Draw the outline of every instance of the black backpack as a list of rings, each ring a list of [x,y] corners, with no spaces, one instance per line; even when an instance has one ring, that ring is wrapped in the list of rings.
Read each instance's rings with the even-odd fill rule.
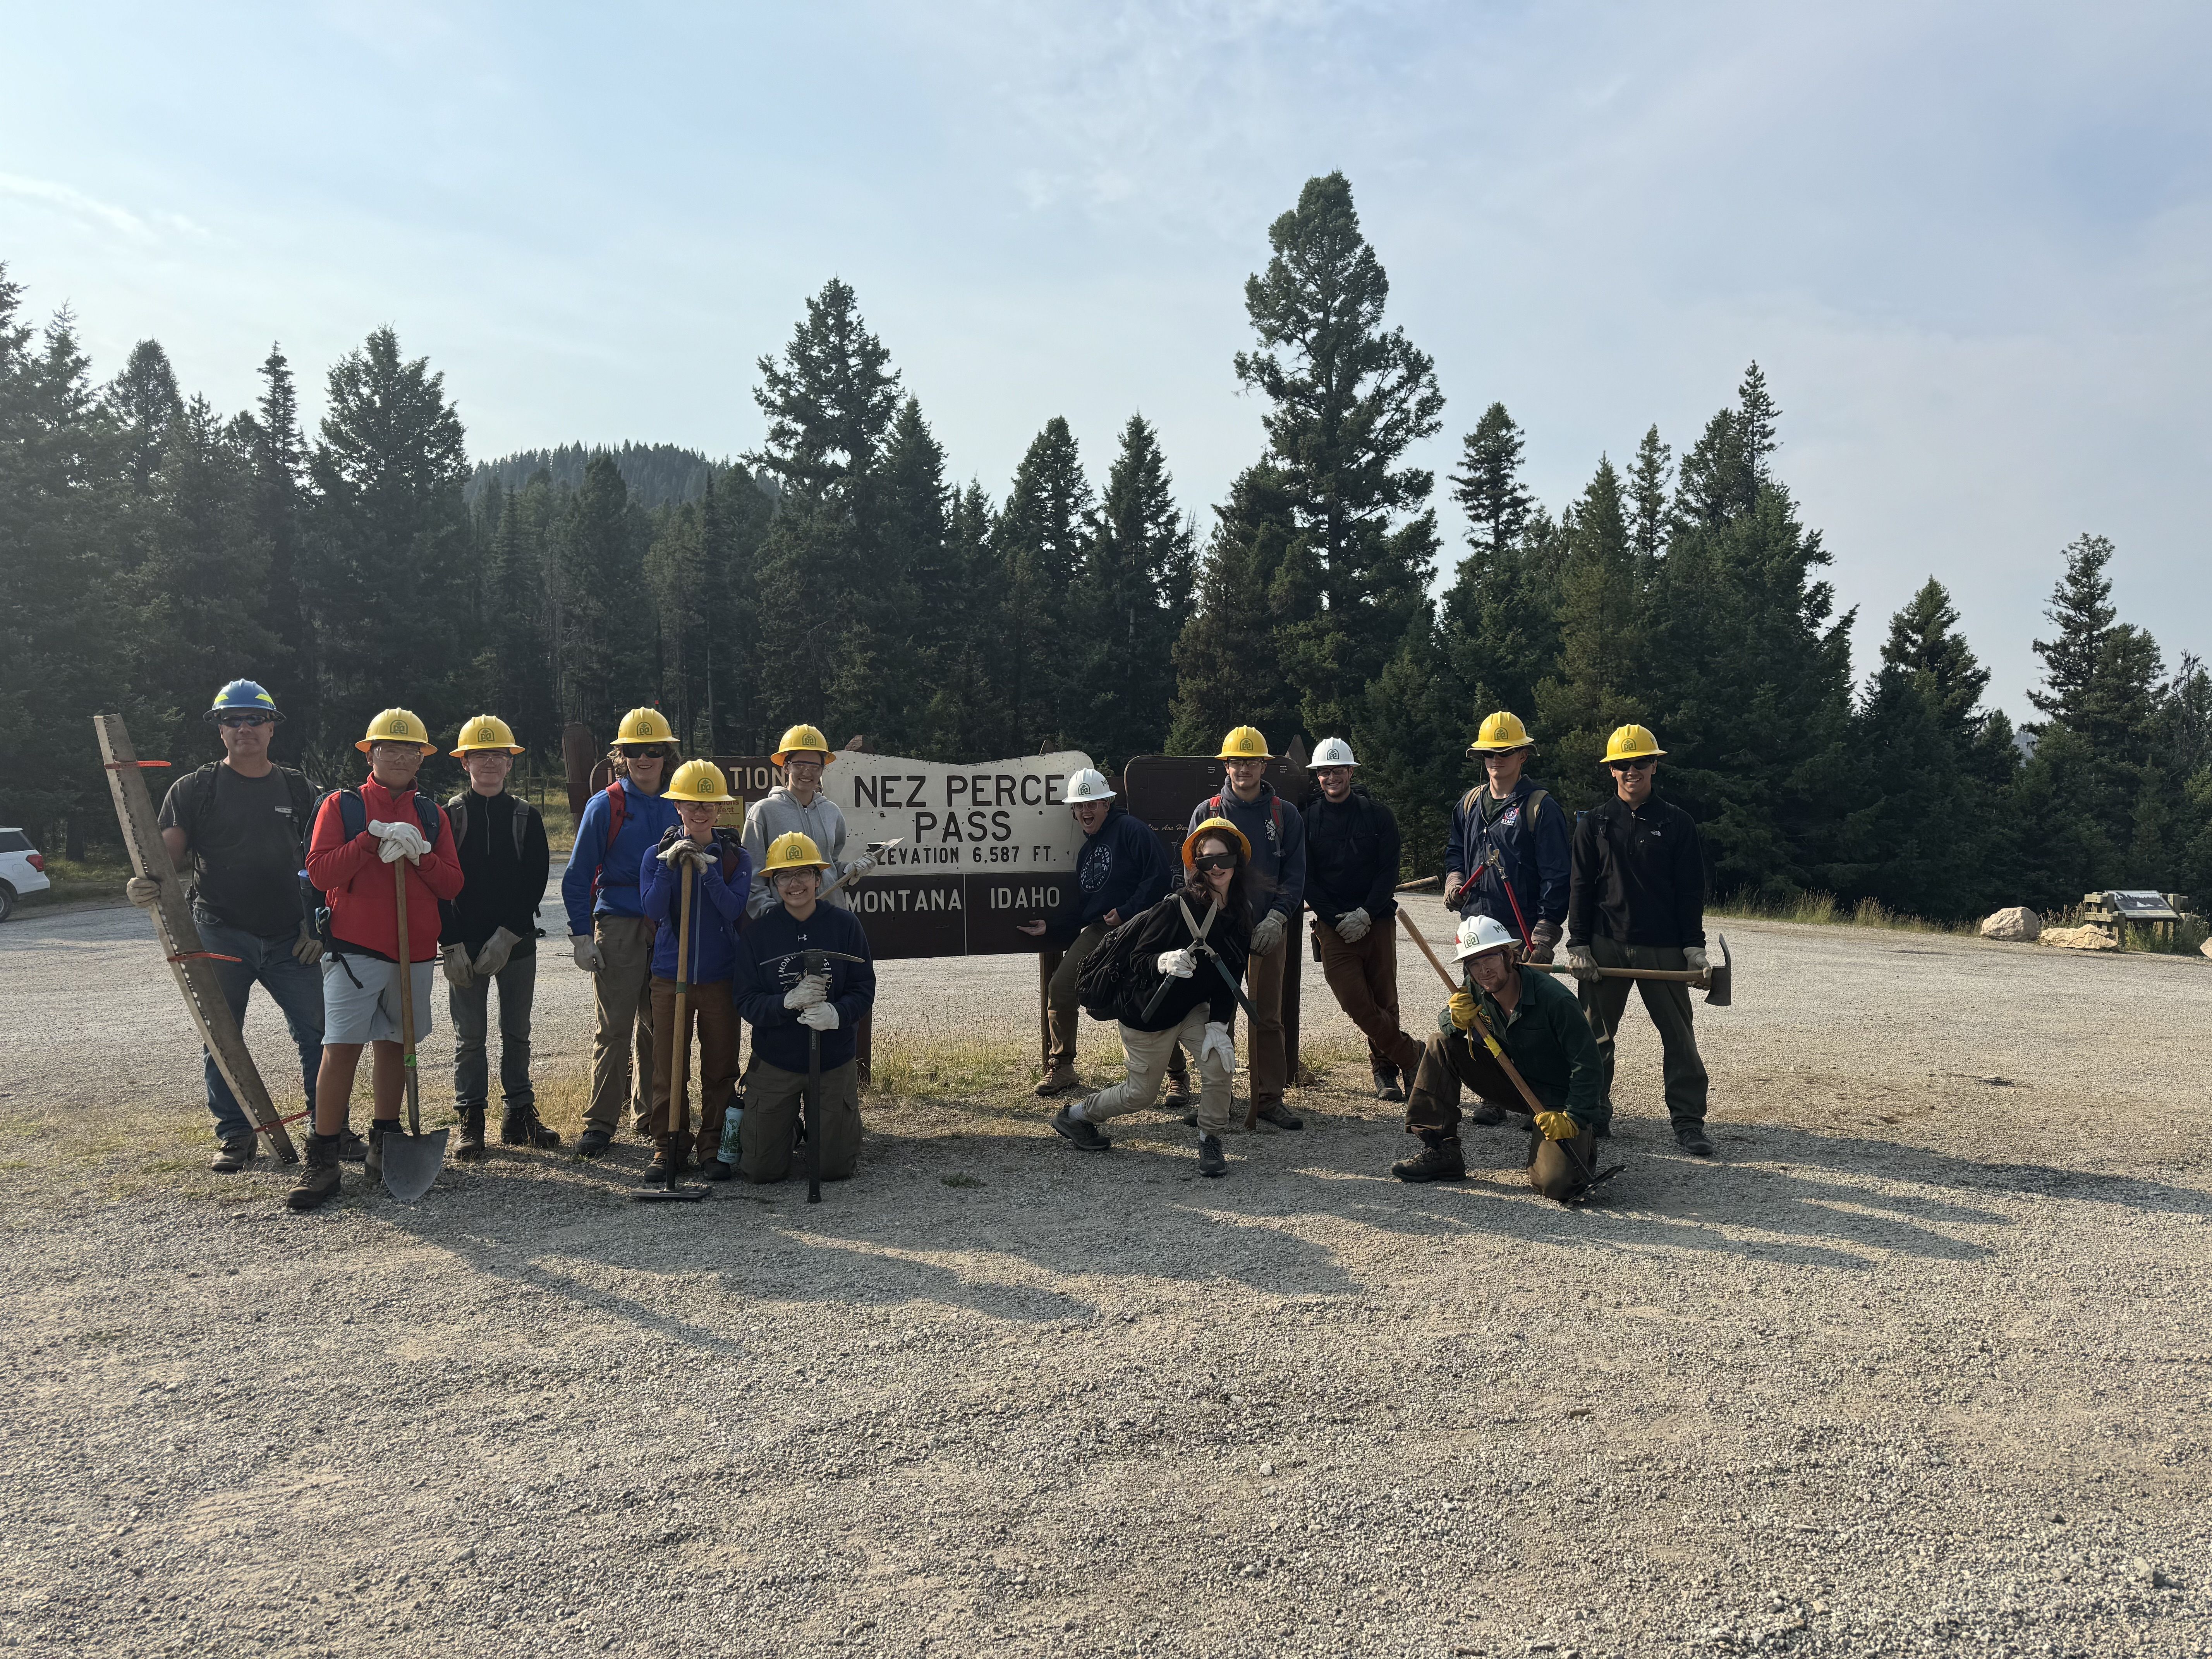
[[[368,830],[366,804],[357,787],[331,789],[315,799],[302,840],[302,863],[324,801],[334,795],[338,798],[343,832],[348,843]],[[304,866],[298,872],[303,907],[313,924],[313,933],[328,947],[333,943],[330,931],[330,911],[326,894],[313,886]],[[426,793],[417,788],[412,796],[416,812],[426,841],[434,847],[440,830],[440,807]]]
[[[1084,1012],[1095,1020],[1116,1021],[1133,958],[1136,937],[1151,912],[1147,910],[1126,921],[1099,940],[1079,969],[1076,987],[1078,1001]]]

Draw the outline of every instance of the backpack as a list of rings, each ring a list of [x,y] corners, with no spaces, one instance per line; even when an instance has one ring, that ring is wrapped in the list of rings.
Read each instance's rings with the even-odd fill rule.
[[[468,819],[467,799],[474,791],[464,791],[445,802],[445,811],[453,828],[456,849],[465,842]],[[525,854],[526,835],[532,809],[528,802],[518,797],[514,798],[515,810],[513,817],[513,833],[515,856],[519,861]]]
[[[604,841],[601,861],[593,867],[590,892],[592,902],[594,907],[600,890],[605,849],[611,849],[626,822],[627,813],[626,793],[623,787],[623,779],[617,778],[603,793],[609,799],[609,826]]]
[[[303,857],[307,840],[312,838],[312,826],[319,818],[322,804],[334,795],[338,800],[345,840],[349,842],[368,830],[365,801],[357,787],[331,789],[315,799],[308,822],[310,828],[303,842]],[[334,945],[330,931],[330,911],[327,895],[313,885],[304,867],[299,872],[303,903],[313,921],[315,935],[329,948]],[[437,804],[418,788],[412,795],[416,814],[426,841],[434,848],[438,837],[440,813]]]
[[[1101,939],[1079,970],[1076,989],[1079,1005],[1093,1020],[1115,1021],[1127,985],[1137,934],[1151,913],[1149,909],[1130,918]]]
[[[1270,800],[1271,817],[1276,845],[1279,849],[1283,838],[1284,807],[1280,794],[1271,793]],[[1224,795],[1218,793],[1207,799],[1204,805],[1207,816],[1227,819],[1228,815],[1224,805]]]

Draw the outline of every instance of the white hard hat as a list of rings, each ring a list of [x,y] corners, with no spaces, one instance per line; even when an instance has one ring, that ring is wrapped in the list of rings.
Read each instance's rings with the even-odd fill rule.
[[[1104,775],[1095,769],[1079,769],[1070,775],[1064,799],[1071,805],[1111,799],[1116,793],[1110,788]]]
[[[1478,915],[1463,919],[1457,931],[1454,961],[1459,961],[1495,950],[1516,946],[1521,942],[1497,921],[1488,915]]]
[[[1332,737],[1322,739],[1316,747],[1309,763],[1309,770],[1328,767],[1355,767],[1358,764],[1347,741],[1340,738]]]

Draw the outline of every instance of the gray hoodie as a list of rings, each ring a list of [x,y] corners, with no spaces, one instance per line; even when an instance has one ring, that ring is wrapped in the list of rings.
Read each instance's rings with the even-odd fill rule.
[[[811,802],[803,806],[786,787],[779,786],[747,808],[742,842],[752,856],[755,873],[746,909],[749,916],[757,916],[779,902],[764,868],[769,845],[779,836],[795,831],[807,835],[830,866],[822,878],[825,886],[842,876],[848,866],[842,859],[847,830],[839,807],[824,794],[817,793]],[[826,899],[831,906],[850,908],[848,892],[840,891]]]

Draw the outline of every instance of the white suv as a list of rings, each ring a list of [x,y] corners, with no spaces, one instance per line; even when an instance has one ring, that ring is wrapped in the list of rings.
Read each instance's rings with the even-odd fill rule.
[[[20,895],[46,890],[52,885],[45,872],[43,857],[20,828],[0,828],[0,922],[10,917]]]

